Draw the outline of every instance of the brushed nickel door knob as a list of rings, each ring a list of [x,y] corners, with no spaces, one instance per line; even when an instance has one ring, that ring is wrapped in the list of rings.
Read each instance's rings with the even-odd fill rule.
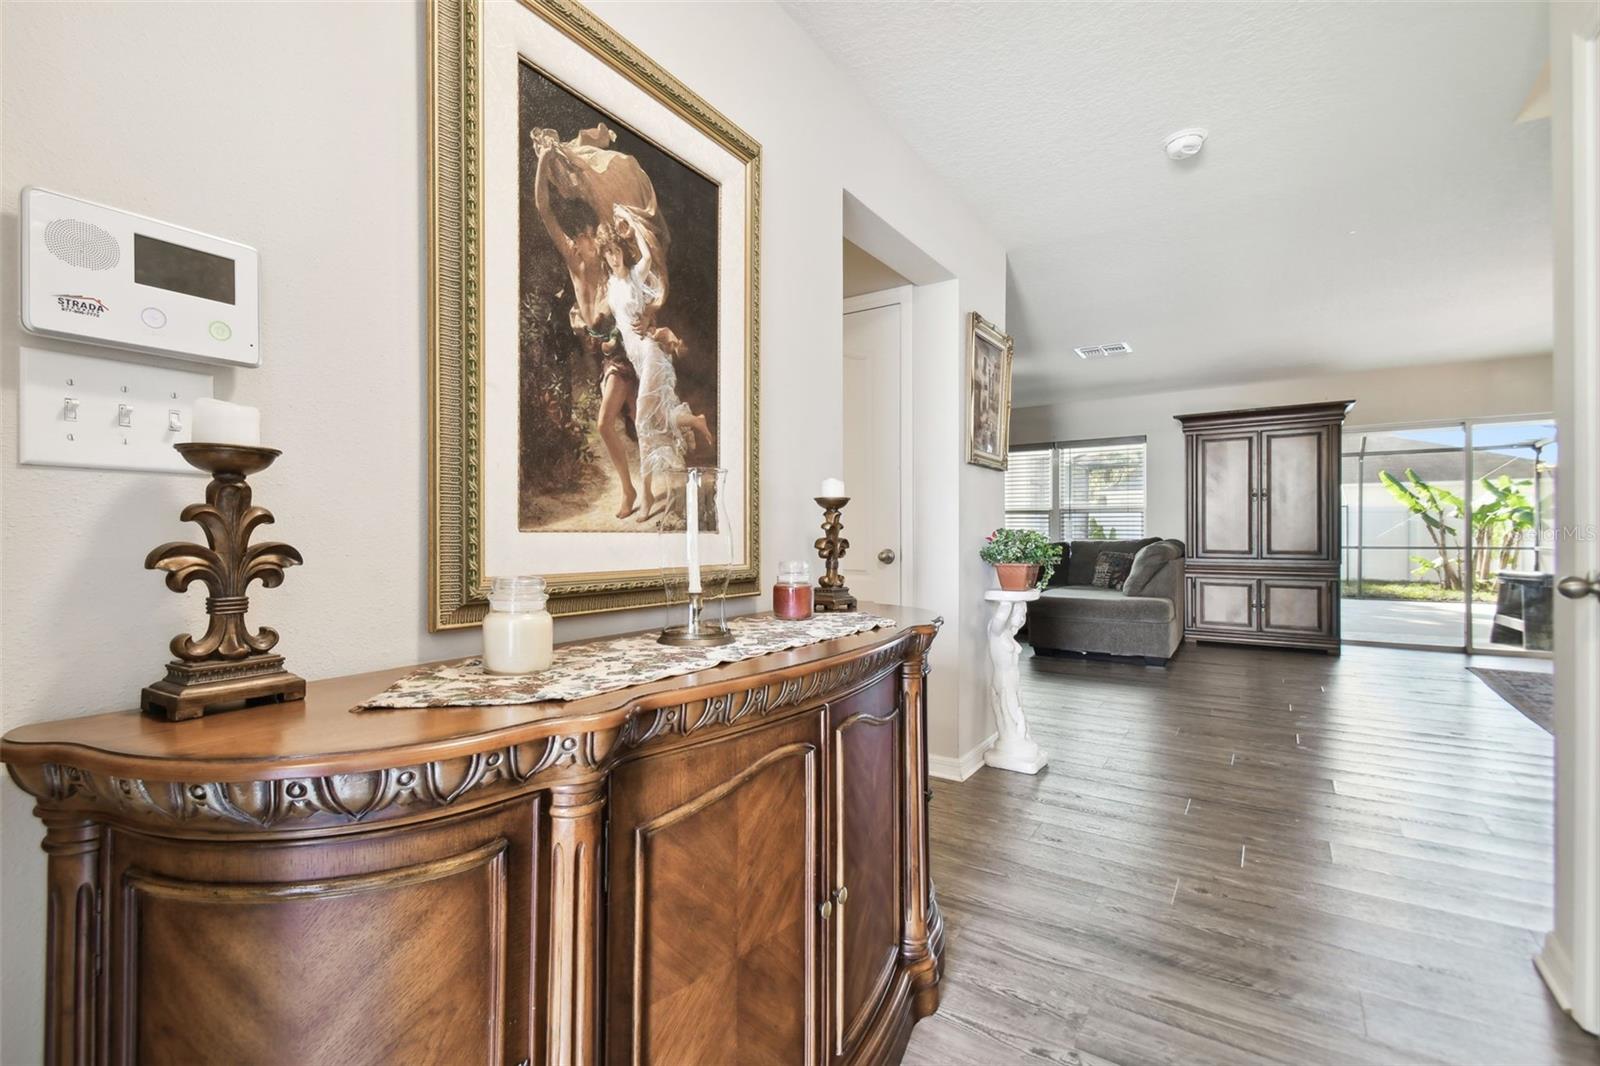
[[[832,900],[825,900],[820,904],[819,909],[821,916],[825,921],[832,917],[834,906]]]
[[[1557,584],[1557,590],[1564,596],[1571,599],[1580,599],[1587,595],[1594,595],[1600,598],[1600,580],[1577,576],[1568,576],[1560,580]]]
[[[892,564],[897,558],[895,550],[886,548],[880,551],[877,556],[878,560],[882,563],[887,564]]]
[[[833,899],[836,904],[842,906],[848,901],[848,890],[846,886],[841,886],[833,892]]]

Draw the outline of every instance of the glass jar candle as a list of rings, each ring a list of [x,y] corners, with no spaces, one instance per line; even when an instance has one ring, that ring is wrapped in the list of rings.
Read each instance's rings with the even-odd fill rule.
[[[547,590],[545,579],[537,576],[493,577],[489,596],[490,609],[482,624],[484,646],[483,665],[487,673],[514,675],[535,673],[549,668],[553,660],[553,622],[546,608]]]
[[[779,564],[778,575],[773,591],[774,614],[779,618],[789,620],[802,620],[810,618],[813,612],[813,590],[810,583],[809,566],[805,561],[786,561]]]

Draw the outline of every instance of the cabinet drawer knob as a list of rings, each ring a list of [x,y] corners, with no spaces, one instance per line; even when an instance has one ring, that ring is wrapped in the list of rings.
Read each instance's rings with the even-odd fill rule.
[[[833,901],[838,905],[842,906],[847,902],[849,894],[847,886],[841,886],[833,892]]]
[[[823,901],[820,905],[819,909],[821,916],[825,921],[832,917],[834,906],[832,899]]]

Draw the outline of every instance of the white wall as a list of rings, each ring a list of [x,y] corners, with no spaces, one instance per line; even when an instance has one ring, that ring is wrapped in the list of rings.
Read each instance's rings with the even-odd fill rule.
[[[308,562],[258,599],[262,620],[280,629],[290,668],[312,679],[473,651],[475,632],[430,636],[425,629],[426,530],[423,10],[409,3],[0,4],[3,247],[0,251],[0,419],[0,720],[4,726],[128,706],[160,670],[168,637],[201,618],[201,595],[180,600],[140,565],[147,549],[181,532],[175,515],[203,486],[196,478],[18,467],[16,463],[16,204],[19,187],[36,183],[255,244],[262,254],[264,369],[218,373],[216,394],[262,406],[265,436],[286,454],[259,482],[258,500],[279,516],[275,534],[301,548]],[[768,3],[602,3],[596,12],[762,142],[762,556],[769,582],[778,558],[807,556],[815,531],[814,485],[841,470],[841,207],[847,191],[940,265],[950,279],[927,310],[949,339],[935,362],[918,366],[929,480],[943,486],[946,513],[961,518],[917,541],[925,605],[952,619],[934,654],[932,750],[952,757],[982,726],[980,637],[961,611],[985,578],[970,532],[1000,523],[1001,477],[963,465],[959,438],[960,318],[973,308],[994,319],[1004,310],[1005,255],[967,208],[950,195],[780,9]],[[7,780],[0,794],[3,1062],[25,1064],[40,1056],[44,862],[28,798]],[[561,621],[560,638],[659,623],[655,614]]]
[[[1012,444],[1142,435],[1147,438],[1147,534],[1182,538],[1184,534],[1184,454],[1181,428],[1173,416],[1207,411],[1347,399],[1357,400],[1346,426],[1381,426],[1460,418],[1548,414],[1553,406],[1550,356],[1525,357],[1275,380],[1119,397],[1098,397],[1084,401],[1015,409],[1012,425]]]

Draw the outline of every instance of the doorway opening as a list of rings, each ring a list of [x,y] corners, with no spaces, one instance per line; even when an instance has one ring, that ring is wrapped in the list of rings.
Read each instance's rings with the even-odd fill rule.
[[[911,562],[909,536],[912,476],[912,430],[909,394],[913,321],[913,287],[907,279],[848,240],[844,241],[843,357],[843,477],[856,504],[849,517],[854,550],[841,560],[841,572],[859,600],[892,603],[906,602]]]

